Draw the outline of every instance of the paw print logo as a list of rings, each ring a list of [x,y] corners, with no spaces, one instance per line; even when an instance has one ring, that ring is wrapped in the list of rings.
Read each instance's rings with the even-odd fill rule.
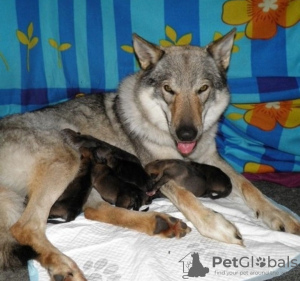
[[[119,274],[117,274],[118,269],[119,271],[119,267],[117,264],[109,263],[107,259],[99,259],[99,260],[95,262],[91,261],[87,261],[83,266],[83,270],[86,277],[88,281],[116,281],[120,280],[122,276]]]
[[[264,267],[266,265],[266,261],[265,258],[262,258],[260,257],[256,259],[256,265],[262,267]]]

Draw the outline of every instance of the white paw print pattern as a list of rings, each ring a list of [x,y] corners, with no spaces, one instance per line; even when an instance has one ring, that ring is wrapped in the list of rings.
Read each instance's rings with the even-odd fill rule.
[[[109,263],[108,260],[103,258],[104,259],[98,259],[100,260],[94,262],[92,261],[88,261],[83,265],[83,269],[85,276],[86,277],[88,281],[116,281],[121,280],[121,275],[116,273],[119,269],[119,267],[117,264]]]

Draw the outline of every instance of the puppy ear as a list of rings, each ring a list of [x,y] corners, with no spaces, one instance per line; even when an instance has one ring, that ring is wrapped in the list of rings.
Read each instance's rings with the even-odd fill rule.
[[[210,53],[217,63],[219,67],[220,67],[225,70],[228,68],[232,49],[235,35],[236,31],[236,27],[228,33],[219,39],[209,44],[206,49]]]
[[[103,149],[98,147],[97,146],[94,150],[93,148],[93,159],[96,163],[103,164],[107,164],[107,160],[105,156],[107,156],[105,152],[103,154]]]
[[[140,64],[141,68],[145,70],[146,69],[150,66],[151,66],[157,63],[160,59],[164,53],[164,51],[162,50],[157,46],[145,40],[136,34],[133,34],[133,44],[134,50]]]
[[[81,155],[81,159],[84,158],[90,158],[92,156],[92,152],[90,151],[91,150],[85,147],[81,147],[80,146],[79,151]]]

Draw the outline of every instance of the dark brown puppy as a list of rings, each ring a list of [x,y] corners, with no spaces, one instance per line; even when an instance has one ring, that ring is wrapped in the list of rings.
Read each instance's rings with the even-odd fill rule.
[[[48,222],[56,223],[50,219],[54,218],[61,218],[68,222],[73,220],[82,212],[82,208],[88,197],[92,188],[91,172],[94,164],[92,153],[90,150],[84,147],[80,147],[81,159],[81,165],[78,173],[76,177],[68,186],[64,192],[53,205],[51,209],[50,209]]]
[[[71,145],[76,147],[81,154],[81,166],[76,178],[72,181],[64,192],[54,204],[51,209],[49,214],[49,218],[59,217],[69,221],[73,220],[81,211],[89,195],[92,188],[96,189],[104,200],[119,207],[137,210],[146,203],[147,198],[146,191],[151,192],[152,188],[152,180],[144,170],[140,162],[135,156],[107,143],[87,135],[82,135],[70,129],[63,129],[62,133],[66,141]]]
[[[63,129],[62,133],[66,141],[71,145],[77,148],[83,147],[93,149],[94,158],[100,163],[105,164],[113,170],[117,177],[126,182],[131,183],[137,186],[142,190],[146,192],[152,189],[152,183],[151,179],[144,169],[141,163],[137,157],[119,148],[100,140],[88,135],[82,135],[70,129]]]
[[[152,178],[155,183],[153,192],[146,192],[150,196],[160,197],[164,195],[158,190],[166,183],[171,180],[175,181],[179,185],[185,188],[191,192],[197,197],[209,197],[213,199],[216,199],[228,196],[233,188],[229,177],[217,167],[204,164],[200,164],[192,161],[187,161],[171,159],[166,160],[160,160],[154,161],[146,165],[145,170]]]

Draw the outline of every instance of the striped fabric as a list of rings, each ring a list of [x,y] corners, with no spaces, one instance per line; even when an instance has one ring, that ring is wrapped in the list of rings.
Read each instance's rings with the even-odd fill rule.
[[[119,80],[139,69],[132,51],[131,34],[134,32],[154,43],[164,45],[179,45],[183,44],[204,45],[220,37],[236,26],[238,30],[228,75],[230,88],[232,93],[232,102],[225,114],[220,126],[218,144],[220,152],[238,171],[257,172],[284,171],[300,171],[300,93],[299,89],[300,81],[300,0],[232,0],[228,1],[212,0],[157,0],[153,1],[131,0],[41,0],[1,0],[0,16],[0,116],[33,110],[72,98],[81,93],[90,93],[116,90]]]

